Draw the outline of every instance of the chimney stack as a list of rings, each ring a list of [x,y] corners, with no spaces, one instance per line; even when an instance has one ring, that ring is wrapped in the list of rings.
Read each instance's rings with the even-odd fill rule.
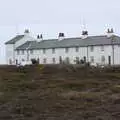
[[[88,36],[88,32],[89,31],[85,30],[83,31],[82,32],[82,39],[86,39]]]
[[[40,36],[38,33],[37,38],[38,43],[39,42],[43,40],[43,35],[41,34]]]
[[[109,37],[113,36],[114,32],[113,28],[109,29],[108,27],[107,32],[107,37]]]
[[[59,33],[58,39],[61,40],[63,40],[65,36],[64,33]]]
[[[25,29],[24,34],[25,36],[29,36],[30,33],[28,29]]]

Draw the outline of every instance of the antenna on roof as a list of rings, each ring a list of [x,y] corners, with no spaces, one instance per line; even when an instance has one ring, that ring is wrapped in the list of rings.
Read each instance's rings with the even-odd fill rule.
[[[16,24],[15,29],[16,35],[19,35],[19,29],[18,24]]]
[[[81,22],[82,20],[82,30],[85,30],[83,31],[87,30],[86,22],[84,18],[82,18]]]
[[[88,37],[88,30],[87,32],[86,22],[84,18],[82,20],[82,39],[84,39]]]

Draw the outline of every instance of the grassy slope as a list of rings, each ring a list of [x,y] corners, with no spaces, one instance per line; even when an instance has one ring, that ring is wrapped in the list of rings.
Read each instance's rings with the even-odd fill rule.
[[[19,70],[18,68],[12,67],[0,67],[0,120],[119,120],[120,118],[120,70],[116,71],[110,70],[101,71],[97,69],[96,70],[81,68],[66,67],[54,66],[44,66],[41,65],[37,66],[26,67],[24,70]]]

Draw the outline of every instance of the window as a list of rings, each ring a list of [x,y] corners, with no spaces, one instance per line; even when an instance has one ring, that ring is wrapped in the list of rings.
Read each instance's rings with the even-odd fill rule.
[[[105,61],[105,56],[101,56],[101,62],[104,63]]]
[[[46,49],[43,49],[43,54],[47,53],[46,52]]]
[[[66,57],[66,63],[69,64],[70,62],[70,61],[69,57]]]
[[[17,50],[17,55],[19,55],[19,50]]]
[[[15,62],[17,66],[18,63],[18,60],[16,58]]]
[[[43,60],[44,65],[45,64],[47,63],[47,59],[45,57]]]
[[[30,50],[30,54],[33,54],[33,50]]]
[[[90,51],[93,52],[94,50],[94,46],[90,46]]]
[[[101,46],[101,51],[104,51],[104,45]]]
[[[22,50],[22,54],[24,55],[24,50]]]
[[[56,62],[55,58],[51,59],[53,60],[53,64],[57,63]]]
[[[23,59],[22,57],[22,61],[26,61]]]
[[[94,57],[92,55],[90,58],[90,62],[94,63]]]
[[[79,47],[76,47],[76,52],[79,52]]]
[[[65,48],[65,52],[68,53],[69,52],[69,48]]]
[[[79,64],[79,60],[80,62],[79,57],[76,57],[75,63],[78,64]]]
[[[76,57],[76,60],[79,61],[79,57]]]
[[[55,48],[53,48],[52,51],[53,55],[55,52]]]
[[[13,60],[9,59],[9,64],[12,65],[12,61]]]

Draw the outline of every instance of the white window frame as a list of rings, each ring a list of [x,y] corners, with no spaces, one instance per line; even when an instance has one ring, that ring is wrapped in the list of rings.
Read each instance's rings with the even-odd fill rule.
[[[43,50],[43,54],[46,54],[46,49],[44,48]]]
[[[94,63],[95,59],[94,61],[94,56],[90,56],[90,62],[93,63]]]
[[[92,46],[94,45],[90,46],[90,51],[93,52],[94,50],[94,46]]]
[[[22,53],[23,56],[25,51],[24,50],[21,51]]]
[[[30,54],[33,54],[35,52],[32,50],[30,50]]]
[[[17,55],[20,55],[20,50],[17,50]]]
[[[45,57],[43,60],[43,64],[46,64],[47,63],[47,59]]]
[[[105,55],[101,56],[101,63],[105,63],[105,56],[103,56]]]
[[[68,53],[69,52],[69,48],[67,48],[69,47],[65,48],[65,53]]]
[[[79,52],[79,47],[77,47],[75,48],[76,52]]]
[[[103,44],[101,47],[101,51],[104,51],[104,47],[105,48]]]
[[[53,64],[57,63],[56,62],[56,59],[54,58],[52,58]]]
[[[70,64],[70,58],[68,57],[66,57],[65,62],[68,64]]]
[[[52,48],[52,54],[55,54],[55,48]]]

